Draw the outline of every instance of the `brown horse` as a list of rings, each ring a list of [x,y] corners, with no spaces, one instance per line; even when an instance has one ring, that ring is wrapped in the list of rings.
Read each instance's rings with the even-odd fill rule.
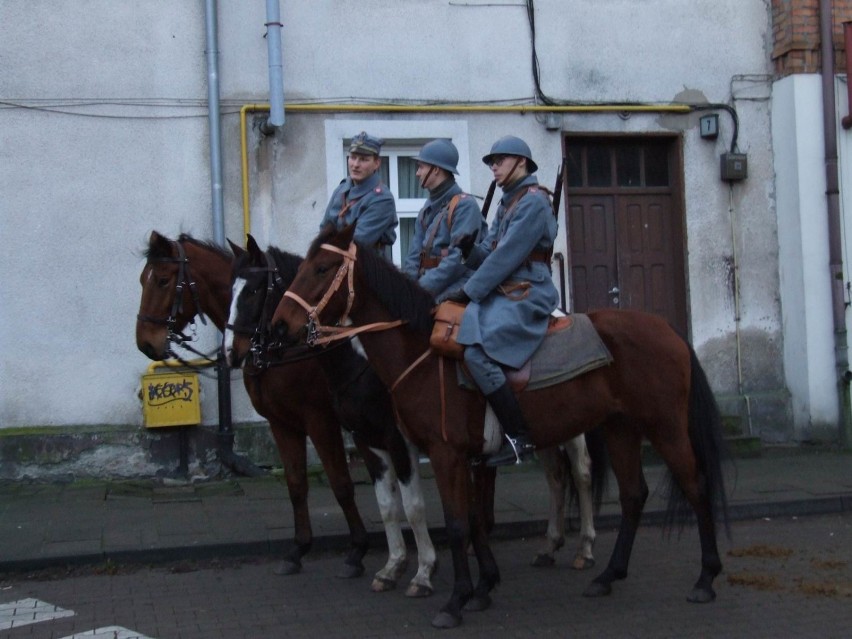
[[[301,570],[301,558],[309,551],[313,538],[307,499],[308,491],[306,437],[310,437],[319,455],[335,496],[343,511],[349,528],[352,546],[339,577],[358,577],[364,570],[362,559],[368,548],[367,532],[357,508],[339,421],[333,407],[334,402],[325,376],[314,356],[264,371],[246,370],[243,380],[255,410],[267,419],[284,466],[295,523],[294,541],[275,571],[279,574],[294,574]],[[172,341],[185,339],[180,333],[196,315],[206,314],[221,331],[225,331],[231,296],[231,271],[233,255],[218,246],[199,241],[185,234],[173,241],[154,231],[145,252],[147,262],[141,274],[142,295],[136,327],[137,347],[150,358],[157,360],[169,357]],[[376,575],[373,586],[377,590],[389,589],[404,568],[405,556],[396,551],[385,568]],[[408,591],[409,596],[424,596],[432,593],[430,580],[435,558],[430,544],[432,564],[419,570]],[[367,449],[361,452],[377,465],[382,463]],[[425,520],[419,524],[425,533]]]
[[[482,452],[484,397],[458,387],[455,368],[430,351],[433,301],[428,294],[389,265],[352,241],[353,227],[337,231],[329,226],[315,240],[293,283],[273,315],[273,325],[282,338],[318,340],[339,328],[324,326],[349,318],[365,331],[359,336],[374,368],[393,393],[402,426],[409,439],[430,457],[442,501],[455,572],[453,594],[432,622],[438,628],[454,627],[461,623],[462,608],[484,609],[490,605],[490,592],[499,581],[499,570],[487,540],[485,502],[470,472],[470,459]],[[585,590],[587,597],[610,594],[613,581],[625,578],[636,532],[649,491],[641,465],[641,442],[646,437],[668,466],[674,480],[669,502],[670,523],[684,512],[684,498],[696,513],[701,547],[701,572],[687,599],[692,602],[709,602],[715,598],[712,582],[722,569],[716,541],[715,515],[727,517],[721,462],[721,425],[713,394],[692,348],[661,318],[640,312],[607,310],[588,315],[615,359],[612,364],[557,385],[524,393],[520,399],[537,448],[552,447],[593,428],[602,427],[619,491],[623,519],[608,566]],[[465,548],[471,539],[479,566],[479,580],[474,588]]]

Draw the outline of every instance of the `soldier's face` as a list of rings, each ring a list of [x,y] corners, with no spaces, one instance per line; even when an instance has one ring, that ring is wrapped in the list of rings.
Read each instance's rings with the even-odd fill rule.
[[[523,175],[526,167],[525,159],[519,156],[503,155],[496,155],[491,159],[490,166],[494,178],[499,186],[509,185]]]
[[[431,189],[437,187],[441,178],[441,172],[436,166],[421,162],[417,162],[417,166],[415,174],[422,188],[427,189]]]
[[[347,160],[349,175],[353,182],[358,183],[368,178],[379,169],[380,163],[380,159],[377,155],[354,153],[350,153]]]

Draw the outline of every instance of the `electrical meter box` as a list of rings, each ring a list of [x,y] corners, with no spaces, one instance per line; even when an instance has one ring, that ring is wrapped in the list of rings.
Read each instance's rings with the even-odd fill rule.
[[[143,375],[141,392],[143,407],[143,419],[145,427],[150,428],[197,425],[201,423],[199,375],[193,372],[171,373],[152,373]]]
[[[737,181],[747,179],[747,158],[746,154],[736,153],[725,153],[720,156],[721,179],[727,181]]]

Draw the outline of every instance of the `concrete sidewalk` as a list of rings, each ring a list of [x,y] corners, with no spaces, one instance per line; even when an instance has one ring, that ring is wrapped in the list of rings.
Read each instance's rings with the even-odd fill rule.
[[[155,562],[246,555],[280,554],[293,535],[293,521],[286,485],[280,475],[258,478],[235,478],[195,484],[164,483],[152,481],[84,482],[65,484],[29,483],[0,483],[0,572],[33,570],[68,564]],[[852,454],[814,447],[764,448],[760,457],[735,460],[725,468],[731,519],[812,515],[852,510]],[[542,470],[535,463],[501,470],[497,485],[495,538],[543,535],[548,514],[548,492]],[[347,527],[330,489],[321,476],[312,482],[309,499],[314,536],[313,551],[348,548]],[[373,553],[387,546],[372,486],[362,481],[355,486],[358,505],[371,536]],[[646,475],[652,494],[646,507],[644,524],[660,523],[663,509],[663,467],[645,464]],[[438,543],[444,539],[442,510],[428,464],[423,466],[428,521]],[[596,524],[599,530],[616,526],[620,517],[613,479]]]

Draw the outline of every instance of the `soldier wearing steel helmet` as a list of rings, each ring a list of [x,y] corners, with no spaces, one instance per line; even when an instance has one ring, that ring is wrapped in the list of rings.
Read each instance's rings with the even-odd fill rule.
[[[516,396],[508,384],[502,367],[520,368],[541,344],[546,333],[549,317],[558,305],[558,294],[551,278],[550,259],[557,230],[557,224],[548,195],[539,185],[534,174],[537,168],[527,144],[516,136],[506,136],[496,142],[482,160],[490,169],[502,193],[496,216],[486,237],[471,248],[465,264],[476,270],[464,286],[447,297],[452,300],[469,301],[459,331],[458,342],[465,346],[464,361],[504,429],[504,447],[485,462],[490,466],[518,463],[533,453],[534,446]]]
[[[380,153],[384,140],[362,132],[352,138],[347,159],[348,175],[333,192],[320,225],[320,230],[330,223],[340,228],[357,222],[354,237],[356,241],[375,248],[378,253],[391,260],[391,247],[395,241],[398,221],[394,197],[388,188],[381,181],[379,170],[381,164]]]
[[[440,302],[448,293],[456,289],[470,276],[471,272],[464,264],[461,250],[458,245],[461,238],[470,236],[478,239],[485,234],[487,227],[475,198],[463,192],[455,180],[459,155],[455,146],[447,139],[436,139],[424,145],[415,159],[417,163],[416,175],[421,187],[428,190],[429,196],[417,217],[413,238],[402,268],[404,272],[415,279]]]

